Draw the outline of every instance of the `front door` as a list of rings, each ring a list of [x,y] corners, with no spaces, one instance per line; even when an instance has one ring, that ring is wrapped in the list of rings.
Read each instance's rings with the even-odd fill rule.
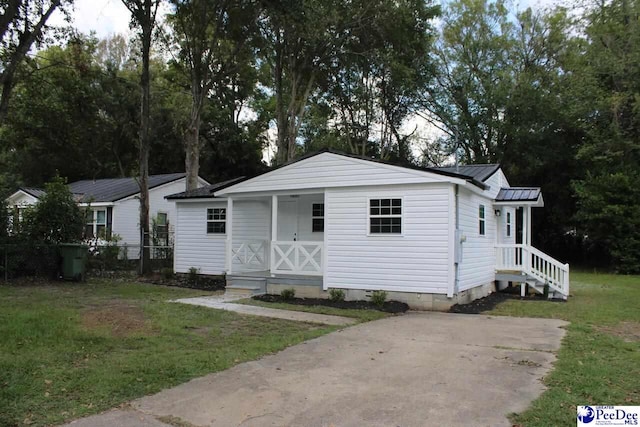
[[[295,199],[290,199],[288,200],[280,200],[278,208],[278,241],[298,241],[298,201]]]

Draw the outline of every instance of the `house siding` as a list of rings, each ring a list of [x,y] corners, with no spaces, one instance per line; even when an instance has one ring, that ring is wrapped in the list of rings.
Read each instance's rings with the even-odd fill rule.
[[[478,286],[484,285],[493,281],[495,277],[495,265],[496,257],[495,253],[496,235],[496,217],[494,213],[493,200],[487,197],[473,193],[461,188],[458,199],[459,207],[459,229],[464,239],[462,246],[462,261],[459,266],[458,291],[463,291]],[[482,203],[485,207],[485,235],[479,235],[479,207]]]
[[[140,228],[139,230],[139,195],[137,194],[120,201],[115,202],[113,210],[113,232],[122,238],[119,244],[126,244],[130,247],[129,256],[136,259],[139,255]],[[159,212],[167,213],[170,232],[174,230],[174,223],[177,217],[176,208],[174,203],[165,199],[165,196],[183,191],[185,187],[185,179],[181,179],[149,190],[149,214],[150,228],[153,220]]]
[[[404,185],[328,190],[326,194],[325,219],[326,247],[325,287],[336,288],[446,294],[449,278],[449,264],[451,247],[449,235],[449,222],[455,220],[450,213],[451,184],[429,184],[425,185]],[[398,198],[402,198],[403,235],[368,235],[368,202],[370,198]]]
[[[255,270],[264,270],[268,269],[268,243],[271,239],[270,232],[270,220],[271,216],[270,209],[270,203],[265,200],[234,200],[233,205],[233,219],[232,217],[233,231],[232,236],[234,244],[234,248],[243,243],[254,241],[263,241],[265,244],[264,249],[261,254],[264,263],[260,268],[256,264],[245,266],[237,259],[233,260],[232,272],[239,272]],[[224,265],[224,254],[223,256],[223,267]]]
[[[308,159],[302,160],[269,173],[236,185],[227,190],[223,190],[215,194],[224,194],[228,192],[239,193],[270,191],[280,191],[313,189],[335,187],[344,187],[401,184],[445,182],[451,179],[437,174],[381,164],[359,159],[355,159],[330,153],[324,153]]]
[[[226,208],[226,201],[220,202],[184,203],[176,203],[177,213],[176,230],[174,246],[174,271],[178,273],[188,273],[190,268],[197,268],[200,274],[218,275],[225,273],[226,234],[206,234],[206,228],[207,208]]]

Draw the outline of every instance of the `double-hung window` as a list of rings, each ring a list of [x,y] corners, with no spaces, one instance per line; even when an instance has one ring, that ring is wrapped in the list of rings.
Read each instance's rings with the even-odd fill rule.
[[[226,208],[207,208],[207,234],[226,234]]]
[[[87,221],[85,231],[86,238],[92,238],[105,237],[106,228],[107,222],[107,216],[106,209],[95,209],[87,212]]]
[[[479,204],[479,235],[484,236],[486,231],[485,214],[485,206],[481,204],[480,206]]]
[[[402,234],[402,199],[398,198],[385,198],[383,199],[369,199],[369,230],[370,234]]]
[[[312,203],[312,232],[324,232],[324,203]]]
[[[106,209],[95,209],[87,212],[87,220],[85,234],[87,238],[92,238],[105,237],[105,231],[107,223],[107,216]]]

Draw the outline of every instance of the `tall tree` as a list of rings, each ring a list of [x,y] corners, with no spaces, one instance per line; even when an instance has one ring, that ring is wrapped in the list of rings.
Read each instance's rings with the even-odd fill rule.
[[[318,84],[319,80],[324,78],[324,74],[329,63],[344,42],[341,17],[344,10],[339,0],[316,0],[302,1],[292,0],[280,1],[270,0],[265,2],[264,17],[261,21],[262,33],[267,46],[263,51],[265,54],[262,60],[269,64],[271,80],[269,84],[275,96],[275,115],[277,130],[277,144],[276,163],[281,164],[294,158],[297,154],[297,139],[302,126],[309,98]]]
[[[625,273],[640,273],[640,159],[640,26],[640,0],[616,0],[608,2],[595,2],[588,8],[578,29],[581,42],[570,71],[573,83],[574,109],[581,112],[580,124],[586,132],[585,142],[578,154],[578,159],[587,172],[583,179],[577,180],[575,184],[579,210],[576,218],[579,232],[586,236],[586,241],[604,247],[612,259],[615,269]]]
[[[149,190],[148,186],[149,164],[149,155],[151,142],[150,136],[150,60],[153,31],[156,25],[156,16],[159,5],[162,0],[122,0],[123,4],[127,7],[132,16],[132,25],[138,28],[140,38],[142,67],[140,76],[141,98],[139,136],[139,173],[138,182],[140,189],[140,244],[141,248],[140,267],[140,274],[150,271],[149,229]]]
[[[73,0],[5,0],[0,3],[0,66],[2,70],[0,74],[0,85],[1,89],[0,100],[0,125],[5,121],[10,96],[15,84],[15,76],[19,66],[33,45],[43,41],[43,36],[46,29],[47,21],[56,9],[66,12],[65,7],[71,5]]]
[[[477,162],[496,161],[503,147],[505,135],[501,125],[509,89],[512,84],[514,73],[512,59],[514,36],[514,26],[504,0],[455,0],[446,7],[443,15],[441,36],[433,55],[437,68],[437,77],[429,88],[424,104],[432,123],[447,134],[453,149],[459,149],[465,160]]]
[[[202,112],[209,97],[226,91],[230,85],[246,76],[239,76],[239,70],[243,68],[244,62],[253,60],[250,41],[254,34],[258,8],[256,3],[252,0],[170,0],[174,9],[170,19],[180,48],[181,58],[189,77],[191,96],[191,109],[184,134],[185,168],[187,176],[186,189],[191,190],[197,188],[200,162],[200,135]]]

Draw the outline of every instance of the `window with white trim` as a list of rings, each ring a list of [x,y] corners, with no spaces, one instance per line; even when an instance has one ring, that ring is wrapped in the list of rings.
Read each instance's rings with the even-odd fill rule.
[[[507,237],[511,237],[511,212],[507,212],[506,215],[506,235]]]
[[[479,235],[483,236],[484,235],[485,235],[486,228],[485,217],[485,206],[481,204],[480,206],[479,204]]]
[[[169,226],[168,221],[168,214],[164,212],[158,212],[155,221],[155,232],[158,243],[156,243],[160,246],[167,246],[169,241],[168,237],[169,233],[168,226]]]
[[[85,231],[85,238],[92,238],[105,237],[107,222],[107,213],[106,209],[92,209],[87,212],[87,221]]]
[[[369,204],[369,230],[370,234],[402,234],[402,199],[396,198],[387,198],[385,199],[370,199]]]
[[[324,203],[312,203],[312,232],[324,232]]]
[[[226,234],[226,208],[207,208],[207,234]]]

